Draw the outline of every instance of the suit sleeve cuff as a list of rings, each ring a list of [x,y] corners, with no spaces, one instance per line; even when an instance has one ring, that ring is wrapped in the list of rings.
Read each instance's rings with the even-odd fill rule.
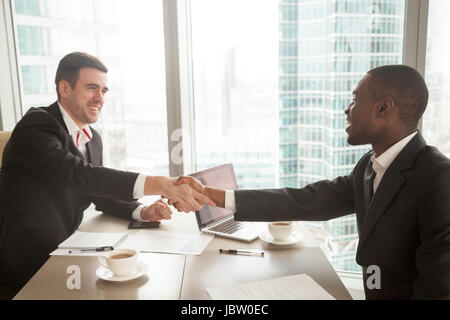
[[[140,214],[142,209],[146,206],[144,205],[140,205],[133,211],[132,216],[132,218],[135,220],[142,222],[149,221],[147,220],[142,219]]]
[[[139,199],[143,197],[144,197],[144,190],[146,175],[142,174],[139,174],[135,182],[135,183],[133,191],[133,198],[135,199]]]
[[[225,209],[229,210],[233,212],[236,212],[236,207],[234,190],[226,190],[225,197]]]

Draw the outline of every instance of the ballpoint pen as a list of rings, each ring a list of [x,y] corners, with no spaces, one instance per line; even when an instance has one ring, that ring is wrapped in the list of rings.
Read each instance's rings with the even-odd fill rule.
[[[111,246],[103,246],[105,247],[101,247],[89,248],[83,249],[69,250],[69,254],[70,254],[76,251],[79,252],[96,252],[107,251],[111,251],[115,249]]]
[[[219,249],[219,253],[231,254],[240,255],[248,255],[259,256],[263,257],[264,256],[264,252],[263,251],[257,252],[241,250],[231,249]]]

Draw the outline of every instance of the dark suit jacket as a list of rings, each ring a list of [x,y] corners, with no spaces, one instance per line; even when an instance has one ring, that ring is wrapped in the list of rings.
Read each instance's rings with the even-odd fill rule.
[[[138,174],[110,169],[102,167],[102,144],[99,134],[91,128],[93,135],[92,140],[86,144],[89,159],[85,160],[69,135],[57,103],[48,107],[31,108],[17,124],[4,150],[0,182],[0,283],[11,283],[24,285],[47,259],[49,254],[78,228],[82,220],[84,210],[94,201],[97,210],[123,218],[131,218],[132,211],[140,204],[132,201],[133,188]]]
[[[294,220],[317,221],[328,220],[356,212],[359,240],[356,258],[357,263],[362,266],[366,299],[402,299],[417,298],[450,299],[450,161],[434,147],[428,146],[419,132],[397,156],[385,173],[373,198],[370,200],[372,164],[370,160],[372,151],[362,157],[350,175],[341,177],[331,181],[320,181],[299,189],[288,188],[272,190],[243,190],[235,192],[237,212],[235,216],[236,220],[259,221]],[[368,289],[366,281],[374,272],[366,273],[367,268],[373,264],[380,268],[381,289]]]

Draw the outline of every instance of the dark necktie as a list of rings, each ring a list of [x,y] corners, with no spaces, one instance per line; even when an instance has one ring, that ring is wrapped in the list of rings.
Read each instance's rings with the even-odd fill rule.
[[[376,172],[372,170],[372,172],[369,178],[370,186],[370,202],[372,199],[374,194],[374,190],[373,186],[374,182],[374,179],[376,175]]]
[[[367,188],[365,199],[369,204],[374,194],[374,190],[373,185],[374,179],[376,175],[376,174],[372,167],[372,163],[370,161],[367,166],[364,175],[364,181]]]

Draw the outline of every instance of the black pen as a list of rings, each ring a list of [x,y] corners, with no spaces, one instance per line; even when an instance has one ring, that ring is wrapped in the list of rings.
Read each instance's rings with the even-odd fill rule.
[[[111,251],[115,249],[111,246],[102,246],[104,247],[99,247],[83,249],[73,250],[69,250],[69,254],[70,254],[75,251],[84,252],[96,252],[107,251]]]
[[[264,256],[264,252],[257,252],[241,250],[231,249],[225,250],[227,249],[219,249],[219,253],[231,254],[240,255],[245,255],[262,256],[262,257]]]

